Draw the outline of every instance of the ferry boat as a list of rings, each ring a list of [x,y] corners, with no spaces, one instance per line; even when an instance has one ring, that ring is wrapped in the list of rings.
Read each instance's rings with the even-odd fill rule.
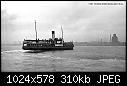
[[[35,25],[36,39],[34,40],[28,40],[24,39],[22,49],[27,50],[73,50],[74,45],[73,42],[64,42],[63,35],[63,30],[61,25],[62,37],[63,38],[55,38],[55,31],[52,31],[52,38],[46,39],[40,39],[42,40],[38,39],[37,38],[37,33],[36,26],[36,22],[35,20]]]

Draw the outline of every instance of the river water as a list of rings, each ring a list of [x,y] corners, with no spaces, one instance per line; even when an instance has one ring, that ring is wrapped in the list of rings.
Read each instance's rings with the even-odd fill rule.
[[[126,47],[124,46],[76,46],[75,45],[74,50],[70,50],[44,51],[38,51],[22,50],[22,45],[11,45],[3,44],[5,45],[1,45],[1,71],[4,72],[58,72],[68,72],[72,71],[77,72],[75,71],[88,72],[104,71],[109,72],[121,72],[126,71],[126,55],[125,51]]]

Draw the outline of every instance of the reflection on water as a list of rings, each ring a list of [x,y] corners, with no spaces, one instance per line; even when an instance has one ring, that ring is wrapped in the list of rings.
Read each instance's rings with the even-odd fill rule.
[[[45,52],[47,51],[41,50],[30,50],[25,52],[26,53],[40,53]]]
[[[1,57],[2,71],[7,71],[5,72],[11,71],[30,72],[34,72],[59,71],[98,71],[125,71],[126,67],[125,66],[125,47],[123,46],[105,46],[107,47],[101,46],[75,46],[75,49],[73,50],[65,50],[49,51],[31,50],[25,50],[19,49],[22,47],[20,46],[7,46],[2,48],[3,50],[1,53]],[[11,49],[12,47],[12,51]]]
[[[46,52],[50,52],[55,53],[53,52],[60,51],[58,52],[62,51],[66,51],[64,50],[24,50],[26,54],[27,53],[39,53]],[[68,51],[69,51],[69,50],[68,49]]]

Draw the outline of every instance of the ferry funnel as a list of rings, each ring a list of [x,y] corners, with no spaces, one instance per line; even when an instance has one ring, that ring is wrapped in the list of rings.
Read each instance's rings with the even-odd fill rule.
[[[55,37],[55,31],[52,31],[52,38],[54,41]]]

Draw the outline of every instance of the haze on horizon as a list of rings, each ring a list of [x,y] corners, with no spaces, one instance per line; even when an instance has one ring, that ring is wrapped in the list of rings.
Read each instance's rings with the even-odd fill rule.
[[[38,39],[46,39],[51,38],[51,31],[55,29],[56,37],[61,37],[61,26],[62,24],[64,35],[64,40],[67,41],[81,41],[85,42],[94,41],[98,41],[102,38],[103,41],[107,41],[107,43],[110,39],[110,34],[117,34],[119,41],[125,42],[126,40],[126,2],[124,1],[1,1],[1,42],[4,43],[11,43],[17,41],[22,41],[27,38],[28,39],[35,39],[35,35],[34,22],[36,19],[37,23]],[[122,3],[122,5],[91,5],[88,3]]]

